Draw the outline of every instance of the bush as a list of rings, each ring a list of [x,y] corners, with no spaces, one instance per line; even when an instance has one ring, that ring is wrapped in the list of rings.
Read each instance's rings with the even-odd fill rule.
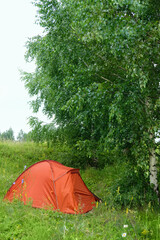
[[[122,207],[142,207],[146,206],[149,202],[153,205],[151,206],[157,206],[158,204],[157,196],[153,189],[148,183],[149,181],[144,182],[144,177],[142,173],[136,174],[133,170],[129,165],[126,165],[126,168],[124,172],[123,170],[123,175],[121,174],[120,178],[115,181],[115,182],[110,189],[112,194],[114,205],[117,205]]]

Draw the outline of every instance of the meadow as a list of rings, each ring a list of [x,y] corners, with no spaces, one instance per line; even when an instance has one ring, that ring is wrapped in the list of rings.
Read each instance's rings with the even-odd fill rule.
[[[49,148],[44,144],[9,142],[0,142],[0,240],[54,240],[52,239],[60,240],[64,239],[69,240],[83,240],[87,239],[100,240],[118,240],[122,239],[133,240],[147,239],[160,240],[160,211],[150,203],[140,208],[132,206],[134,195],[132,196],[128,205],[123,207],[113,204],[113,196],[110,192],[114,183],[119,179],[120,179],[127,167],[124,163],[109,165],[102,169],[97,169],[92,167],[88,167],[80,170],[83,179],[89,189],[102,199],[102,203],[97,203],[95,208],[87,214],[75,215],[64,214],[60,212],[54,212],[49,210],[37,209],[33,208],[30,206],[25,206],[20,202],[9,203],[3,201],[3,197],[11,185],[20,173],[24,171],[24,166],[28,167],[34,163],[46,159],[50,159],[59,161],[63,163],[67,163],[69,157],[63,149]],[[121,198],[121,191],[118,187],[114,197],[118,197]],[[62,160],[66,158],[66,162]]]

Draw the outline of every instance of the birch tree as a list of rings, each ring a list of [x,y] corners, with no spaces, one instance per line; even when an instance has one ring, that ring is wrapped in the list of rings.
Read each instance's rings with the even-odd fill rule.
[[[70,136],[79,149],[84,149],[90,157],[98,151],[99,147],[102,149],[113,148],[116,146],[127,153],[127,157],[133,166],[133,171],[137,172],[142,172],[145,181],[150,181],[158,196],[157,170],[155,152],[155,133],[159,130],[160,116],[160,101],[159,97],[160,91],[160,24],[159,20],[160,14],[160,2],[148,0],[144,1],[134,0],[107,0],[83,1],[63,0],[59,1],[53,0],[35,0],[34,3],[39,9],[37,21],[44,29],[44,35],[35,37],[27,42],[27,47],[26,60],[29,61],[35,60],[37,67],[34,73],[24,73],[23,78],[26,86],[31,96],[37,96],[36,100],[32,102],[33,111],[37,111],[43,103],[43,112],[51,118],[54,114],[56,122],[60,126],[70,129]]]

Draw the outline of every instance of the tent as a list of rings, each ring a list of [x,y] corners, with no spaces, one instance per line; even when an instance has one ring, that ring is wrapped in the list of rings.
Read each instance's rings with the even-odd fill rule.
[[[8,191],[4,198],[11,202],[15,199],[18,199],[26,204],[30,204],[34,207],[54,210],[58,210],[65,213],[75,214],[78,213],[85,213],[91,210],[95,206],[95,202],[101,200],[91,192],[89,190],[83,181],[81,177],[78,169],[70,168],[65,166],[58,162],[51,160],[45,160],[36,163],[31,166],[27,169],[17,178]]]

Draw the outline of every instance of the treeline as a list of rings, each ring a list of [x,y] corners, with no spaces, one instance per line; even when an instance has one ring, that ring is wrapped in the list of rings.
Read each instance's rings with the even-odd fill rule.
[[[14,133],[12,129],[13,128],[9,128],[9,130],[5,130],[7,131],[1,133],[0,131],[0,140],[9,140],[14,141],[15,140]]]
[[[7,140],[12,141],[16,141],[14,140],[21,141],[30,141],[31,139],[31,133],[26,134],[28,133],[26,133],[22,130],[21,129],[17,136],[17,138],[15,138],[13,129],[11,128],[9,128],[9,129],[1,133],[0,131],[0,140],[3,141],[9,141]]]

